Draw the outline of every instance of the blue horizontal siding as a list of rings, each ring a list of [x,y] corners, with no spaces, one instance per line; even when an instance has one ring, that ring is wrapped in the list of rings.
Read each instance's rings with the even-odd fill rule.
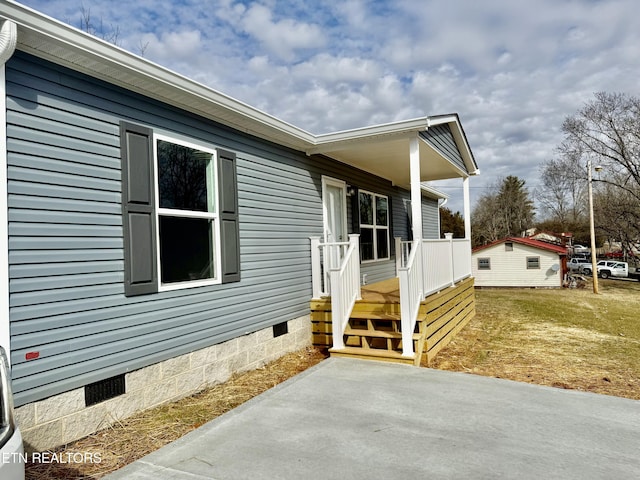
[[[444,124],[431,127],[425,132],[421,133],[422,137],[448,159],[463,171],[467,171],[464,161],[458,149],[454,138],[448,125]]]
[[[310,236],[323,234],[321,175],[327,175],[392,198],[393,234],[407,238],[408,230],[401,203],[409,194],[381,179],[323,157],[311,157],[269,143],[136,94],[18,52],[6,63],[7,96],[10,311],[14,389],[18,406],[220,342],[307,314],[311,295]],[[135,297],[124,297],[119,123],[123,119],[236,152],[237,160],[242,280],[238,283],[191,288]],[[372,280],[395,275],[394,259],[362,266]],[[37,361],[25,361],[26,352],[40,351]]]

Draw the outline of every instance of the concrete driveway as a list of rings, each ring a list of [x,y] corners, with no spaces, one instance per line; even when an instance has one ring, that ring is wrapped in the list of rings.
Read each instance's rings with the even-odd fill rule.
[[[538,386],[471,375],[377,362],[336,358],[329,359],[209,423],[179,440],[105,478],[109,480],[217,479],[330,479],[542,479],[640,479],[640,401]]]

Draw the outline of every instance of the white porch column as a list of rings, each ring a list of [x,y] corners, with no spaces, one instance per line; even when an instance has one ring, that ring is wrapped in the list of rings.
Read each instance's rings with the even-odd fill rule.
[[[471,230],[470,207],[469,176],[463,178],[463,209],[465,232],[465,239],[470,240],[471,238]]]
[[[410,141],[410,183],[412,219],[412,223],[413,241],[415,245],[419,245],[423,235],[422,218],[421,173],[420,164],[419,141],[417,136]]]

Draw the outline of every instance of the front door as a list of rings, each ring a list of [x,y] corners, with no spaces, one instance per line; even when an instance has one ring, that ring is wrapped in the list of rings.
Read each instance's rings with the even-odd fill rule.
[[[324,240],[328,243],[347,242],[346,193],[346,185],[344,181],[339,180],[327,177],[323,177],[323,202],[324,224]]]
[[[346,187],[346,183],[343,181],[323,176],[322,181],[324,236],[325,243],[334,244],[348,241],[347,232]],[[345,246],[329,245],[323,250],[323,271],[324,289],[327,295],[330,295],[329,269],[339,267],[342,257],[342,253],[347,250]]]

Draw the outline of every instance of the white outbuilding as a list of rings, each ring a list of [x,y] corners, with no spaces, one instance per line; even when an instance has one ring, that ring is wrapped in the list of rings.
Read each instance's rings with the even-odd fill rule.
[[[472,271],[475,278],[475,287],[532,287],[555,288],[561,287],[567,268],[566,264],[567,252],[566,247],[528,238],[509,237],[472,249]]]

